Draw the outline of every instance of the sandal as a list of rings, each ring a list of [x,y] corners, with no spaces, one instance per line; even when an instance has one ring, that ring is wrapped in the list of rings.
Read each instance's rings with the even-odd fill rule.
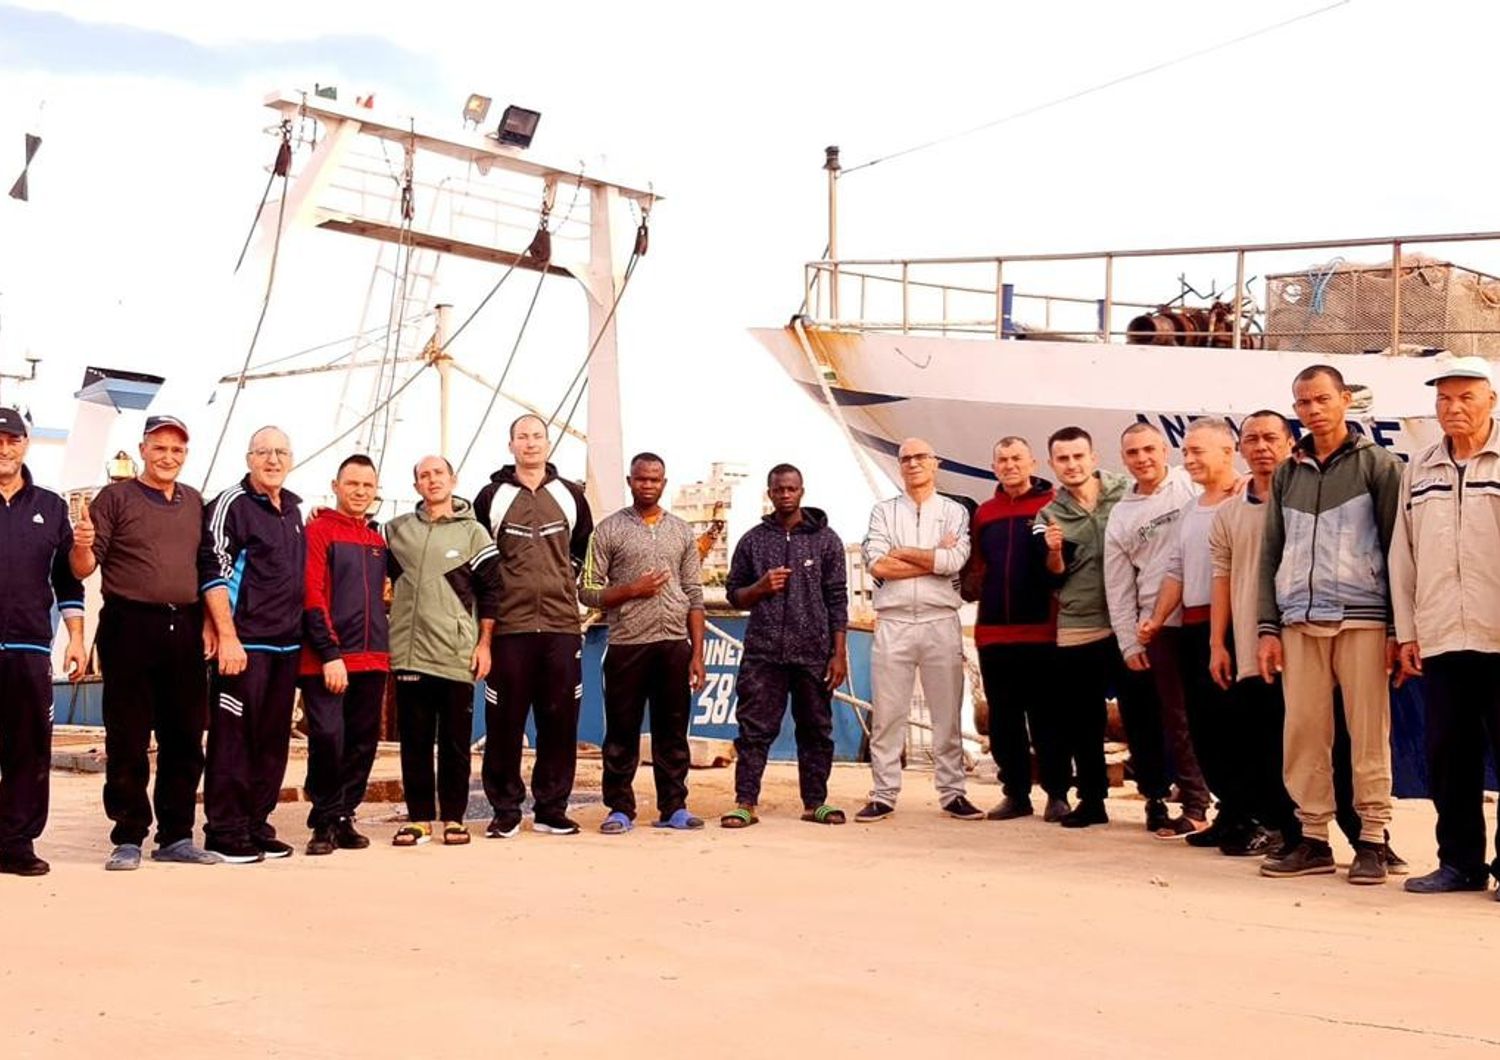
[[[465,845],[471,843],[471,835],[467,828],[460,822],[449,822],[444,825],[442,836],[444,845]]]
[[[431,828],[429,824],[423,823],[410,823],[399,829],[393,837],[393,845],[399,847],[412,847],[429,843],[431,835]]]
[[[1199,822],[1184,815],[1180,815],[1169,819],[1166,825],[1156,830],[1154,836],[1157,840],[1170,841],[1184,839],[1188,836],[1204,830],[1209,826],[1206,821]]]
[[[759,819],[751,810],[744,807],[739,807],[722,815],[720,819],[721,828],[732,829],[738,829],[745,828],[758,823]]]
[[[847,819],[845,814],[842,810],[827,804],[823,804],[814,809],[804,812],[801,819],[808,822],[830,825],[841,825],[846,823]]]
[[[652,823],[654,828],[677,830],[697,830],[704,828],[704,822],[699,818],[693,815],[685,808],[679,808],[667,817]]]
[[[633,822],[628,815],[620,811],[612,811],[601,824],[599,830],[602,834],[611,835],[625,834],[633,829]]]

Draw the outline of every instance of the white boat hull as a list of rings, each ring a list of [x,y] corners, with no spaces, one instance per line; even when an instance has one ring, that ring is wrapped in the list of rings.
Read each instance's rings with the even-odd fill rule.
[[[1023,435],[1041,456],[1048,435],[1061,426],[1078,425],[1090,432],[1105,465],[1118,466],[1116,439],[1128,425],[1142,420],[1158,425],[1176,448],[1192,419],[1223,416],[1236,431],[1243,416],[1266,407],[1291,415],[1291,380],[1300,370],[1316,362],[1334,365],[1370,399],[1351,423],[1403,457],[1431,443],[1440,433],[1433,414],[1433,391],[1423,383],[1433,370],[1431,358],[1377,355],[1322,355],[1306,352],[1188,348],[936,337],[818,330],[807,330],[812,362],[793,328],[751,330],[789,375],[831,416],[814,368],[825,380],[854,439],[894,481],[897,477],[895,454],[902,438],[918,435],[932,443],[940,458],[939,489],[981,500],[994,493],[990,456],[995,441],[1003,435]]]

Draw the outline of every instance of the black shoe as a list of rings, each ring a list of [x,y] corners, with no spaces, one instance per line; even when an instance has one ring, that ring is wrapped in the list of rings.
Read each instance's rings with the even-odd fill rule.
[[[494,815],[486,830],[486,837],[508,839],[517,835],[521,825],[521,815],[517,812],[498,813]]]
[[[894,807],[879,801],[871,800],[864,805],[854,816],[857,823],[870,823],[882,820],[896,812]]]
[[[993,821],[1010,820],[1032,815],[1034,811],[1031,800],[1005,796],[999,804],[984,815],[986,819]]]
[[[1221,811],[1214,819],[1207,828],[1186,836],[1184,841],[1190,846],[1197,848],[1215,848],[1232,838],[1232,824]]]
[[[1267,858],[1260,866],[1260,873],[1268,877],[1281,878],[1320,874],[1332,874],[1337,870],[1331,850],[1326,842],[1305,838],[1283,858]]]
[[[266,855],[258,845],[247,839],[232,839],[213,837],[207,837],[204,844],[204,849],[218,855],[227,864],[249,864],[263,861]]]
[[[963,820],[981,820],[985,819],[985,813],[976,806],[963,794],[952,799],[942,806],[942,811],[951,817]]]
[[[1428,894],[1467,891],[1484,891],[1488,885],[1488,874],[1483,872],[1471,875],[1449,865],[1440,865],[1436,870],[1423,876],[1408,878],[1404,883],[1404,890],[1411,893]],[[1391,871],[1387,863],[1387,872]]]
[[[337,820],[332,828],[334,841],[338,848],[347,850],[368,848],[370,842],[367,836],[360,833],[355,829],[352,818],[342,817]]]
[[[1281,833],[1256,825],[1249,829],[1238,833],[1219,847],[1220,852],[1226,856],[1237,857],[1263,856],[1279,850],[1284,845]]]
[[[33,877],[45,875],[50,871],[50,864],[33,853],[19,853],[0,856],[0,873],[29,877]]]
[[[1360,885],[1370,885],[1384,883],[1388,875],[1384,857],[1384,844],[1372,844],[1360,843],[1355,850],[1355,855],[1347,874],[1348,883]]]
[[[1387,873],[1391,875],[1404,876],[1409,874],[1410,868],[1407,862],[1395,853],[1387,841],[1384,845],[1384,856]]]
[[[1168,826],[1171,814],[1164,799],[1149,799],[1146,805],[1145,826],[1146,830],[1153,833]]]
[[[564,815],[554,816],[535,816],[533,823],[533,831],[541,834],[562,836],[576,834],[580,831],[578,823]]]
[[[293,848],[288,844],[273,837],[261,837],[251,836],[251,844],[262,853],[266,859],[280,859],[289,858],[293,852]]]
[[[1098,824],[1107,824],[1109,820],[1103,801],[1082,800],[1074,809],[1063,817],[1059,823],[1063,828],[1083,828]]]
[[[1047,800],[1043,815],[1044,823],[1059,823],[1071,812],[1072,808],[1065,796],[1054,797],[1050,796]]]
[[[305,849],[305,853],[310,856],[321,856],[328,855],[334,852],[337,846],[333,830],[330,826],[319,826],[314,829]]]

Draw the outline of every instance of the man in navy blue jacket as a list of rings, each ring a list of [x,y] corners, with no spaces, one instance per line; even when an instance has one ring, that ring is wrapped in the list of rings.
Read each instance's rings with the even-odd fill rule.
[[[29,426],[16,409],[0,407],[0,565],[0,872],[35,877],[49,872],[49,864],[35,855],[33,844],[44,829],[48,813],[52,714],[50,660],[53,631],[51,612],[55,602],[69,633],[65,667],[75,680],[82,675],[86,659],[83,643],[83,587],[67,563],[73,537],[66,504],[57,494],[34,485],[24,462],[29,446]]]
[[[277,427],[265,427],[253,434],[247,454],[248,475],[222,493],[205,510],[206,526],[199,561],[201,585],[206,611],[205,638],[218,660],[212,684],[205,787],[205,847],[233,865],[290,856],[292,847],[278,839],[268,819],[277,803],[286,768],[303,627],[305,548],[299,498],[282,486],[294,463],[288,437]]]
[[[742,537],[734,552],[725,588],[730,605],[751,611],[737,680],[736,809],[722,816],[721,826],[738,829],[756,823],[755,809],[769,749],[779,732],[790,694],[796,737],[803,819],[822,824],[844,824],[845,813],[827,804],[827,783],[833,756],[831,694],[847,677],[846,653],[847,599],[844,546],[820,509],[802,507],[803,483],[799,469],[780,463],[769,472],[767,493],[774,511]]]

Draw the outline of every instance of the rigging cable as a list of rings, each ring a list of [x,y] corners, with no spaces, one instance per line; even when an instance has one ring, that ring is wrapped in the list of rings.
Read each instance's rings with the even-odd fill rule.
[[[1175,57],[1020,110],[990,121],[874,158],[844,169],[840,176],[845,177],[854,172],[891,160],[944,144],[1065,104],[1150,75],[1316,17],[1348,4],[1352,0],[1337,0],[1323,6],[1259,28],[1209,46],[1191,51]]]
[[[284,119],[281,124],[281,141],[273,165],[270,185],[278,175],[282,178],[282,193],[278,204],[277,221],[273,237],[272,250],[266,285],[258,316],[234,390],[203,481],[203,489],[206,490],[232,419],[239,396],[245,387],[246,377],[267,315],[275,282],[280,246],[284,228],[285,208],[289,185],[289,176],[292,156],[290,120]]]

